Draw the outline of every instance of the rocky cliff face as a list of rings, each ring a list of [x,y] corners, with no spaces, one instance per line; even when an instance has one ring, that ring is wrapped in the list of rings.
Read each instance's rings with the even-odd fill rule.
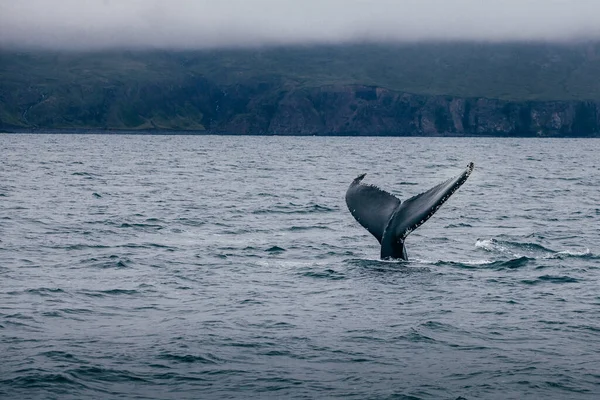
[[[273,82],[222,86],[214,84],[203,78],[196,77],[176,85],[163,86],[155,85],[132,87],[108,84],[101,88],[65,88],[63,92],[45,93],[42,88],[29,88],[24,96],[5,100],[4,108],[0,114],[0,129],[28,128],[63,129],[192,130],[202,132],[236,134],[305,135],[474,136],[600,136],[600,101],[513,102],[493,99],[419,95],[395,91],[380,87],[356,85],[325,86],[312,88],[303,88],[281,82]]]
[[[234,120],[218,121],[209,128],[213,130],[242,134],[257,133],[287,135],[299,134],[306,135],[383,135],[406,136],[416,135],[435,136],[468,136],[472,135],[503,136],[600,136],[600,102],[572,101],[540,102],[513,102],[481,98],[460,98],[449,96],[425,96],[391,91],[384,88],[361,86],[338,86],[286,91],[271,104],[262,104],[272,112],[251,114],[242,122]]]

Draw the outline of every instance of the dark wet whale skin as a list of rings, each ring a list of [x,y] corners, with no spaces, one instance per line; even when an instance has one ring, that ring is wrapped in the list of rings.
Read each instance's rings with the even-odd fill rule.
[[[461,174],[403,202],[391,194],[371,185],[366,185],[361,182],[367,174],[362,174],[352,182],[346,193],[346,202],[349,209],[358,222],[377,238],[381,245],[381,258],[386,259],[390,258],[407,260],[408,258],[404,243],[407,236],[431,217],[468,178],[473,170],[474,165],[471,161]]]

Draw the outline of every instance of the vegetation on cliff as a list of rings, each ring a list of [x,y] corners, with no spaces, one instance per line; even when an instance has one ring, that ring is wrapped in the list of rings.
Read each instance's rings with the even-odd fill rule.
[[[0,55],[0,130],[41,129],[189,130],[243,134],[281,134],[508,135],[579,136],[600,135],[600,43],[557,44],[539,43],[500,44],[478,43],[422,43],[418,44],[363,44],[359,45],[194,51],[143,51],[55,52],[1,50]]]

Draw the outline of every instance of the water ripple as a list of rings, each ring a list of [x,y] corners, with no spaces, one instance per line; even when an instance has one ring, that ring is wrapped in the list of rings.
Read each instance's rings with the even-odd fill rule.
[[[590,140],[359,138],[79,135],[4,135],[0,144],[0,301],[0,398],[88,398],[187,399],[195,398],[494,399],[547,398],[596,399],[599,385],[600,255],[597,244],[600,210],[597,205],[599,141]],[[470,179],[433,218],[406,239],[409,261],[379,261],[379,242],[352,219],[343,200],[347,186],[358,174],[368,172],[375,182],[405,200],[449,177],[469,160],[478,165]]]

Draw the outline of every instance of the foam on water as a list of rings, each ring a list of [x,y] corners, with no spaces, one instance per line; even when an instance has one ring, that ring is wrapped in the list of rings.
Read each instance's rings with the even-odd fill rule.
[[[584,249],[586,250],[565,250],[556,252],[553,256],[558,257],[562,256],[577,257],[594,257],[595,255],[591,252],[589,248]]]

